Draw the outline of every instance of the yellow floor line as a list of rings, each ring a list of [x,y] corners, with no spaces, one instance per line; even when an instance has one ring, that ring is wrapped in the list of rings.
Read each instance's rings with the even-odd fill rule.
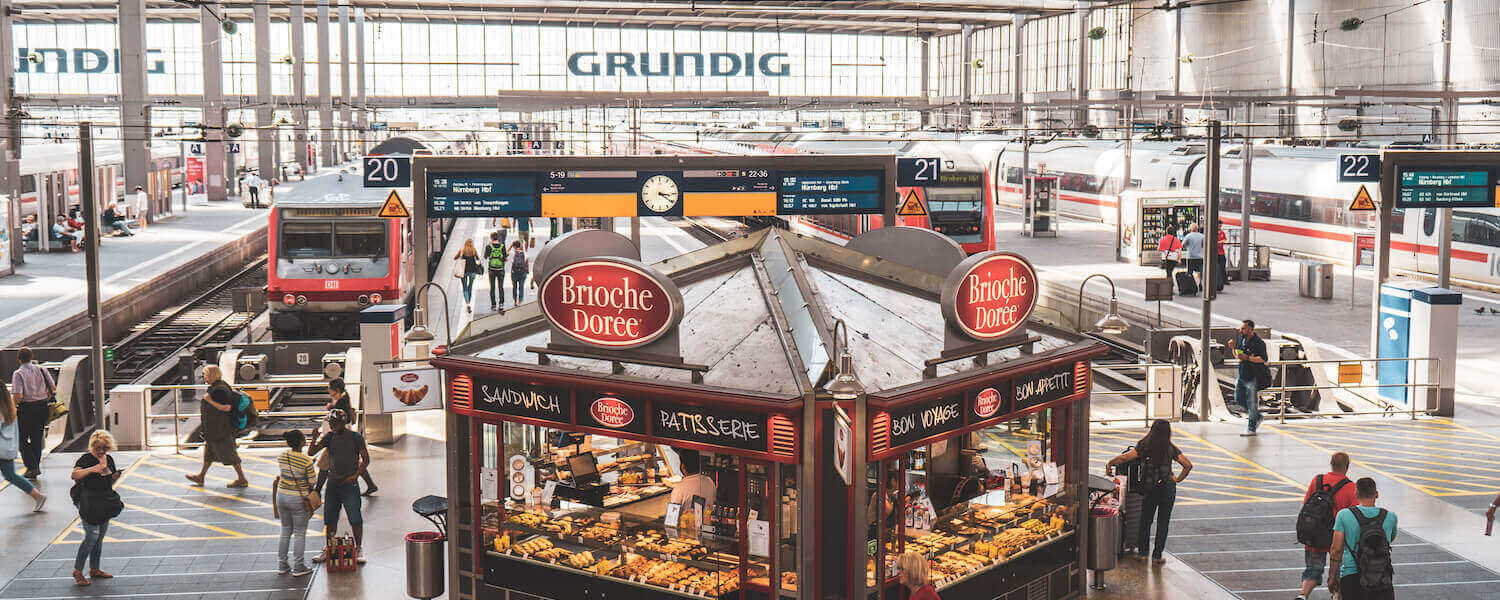
[[[1191,488],[1189,491],[1189,495],[1204,493],[1239,498],[1249,501],[1272,501],[1272,500],[1260,497],[1221,491],[1207,489]]]
[[[1300,491],[1304,489],[1302,485],[1253,461],[1240,456],[1229,451],[1205,439],[1187,432],[1176,432],[1180,435],[1194,439],[1204,444],[1212,447],[1223,455],[1231,458],[1238,462],[1248,465],[1260,470],[1263,473],[1273,476]]]
[[[268,478],[274,478],[278,474],[262,471],[258,471],[245,467],[243,463],[248,456],[241,454],[240,457],[242,459],[241,468],[248,474],[253,474],[262,476]],[[197,467],[201,467],[202,463],[201,459],[197,459],[184,455],[169,455],[179,458]],[[214,467],[233,468],[219,463],[214,463]],[[198,471],[190,471],[195,474]],[[157,466],[165,466],[159,464]]]
[[[1384,457],[1379,460],[1370,462],[1380,464],[1395,469],[1406,469],[1421,472],[1447,474],[1472,480],[1496,482],[1496,487],[1500,487],[1500,476],[1488,475],[1479,475],[1474,473],[1431,468],[1427,466],[1436,463],[1414,459]],[[1392,462],[1413,463],[1413,466],[1398,464],[1391,464]],[[1494,469],[1485,469],[1492,472],[1500,472]]]
[[[203,508],[238,517],[245,519],[279,526],[281,522],[270,519],[244,513],[225,508],[215,506],[193,501],[188,499],[174,496],[148,489],[125,485],[126,489],[154,496],[172,500],[197,507]]]
[[[1488,433],[1454,422],[1450,422],[1450,425],[1454,428],[1470,434],[1481,436],[1497,442],[1500,442],[1500,436],[1498,436]],[[1495,446],[1500,447],[1499,443]]]
[[[196,522],[192,520],[174,515],[137,506],[128,506],[128,510],[147,514],[174,521],[184,524],[237,537],[244,537],[246,534],[211,525]]]
[[[175,471],[179,473],[197,475],[196,471],[170,466],[159,464],[154,464],[153,466],[164,469]],[[205,476],[205,480],[210,481],[215,481],[234,482],[233,478],[210,474]],[[246,488],[268,492],[272,490],[268,487],[250,483]]]
[[[116,527],[166,540],[174,540],[178,539],[177,537],[148,529],[127,524],[118,519],[114,519],[109,522],[109,526],[112,530]]]
[[[248,539],[279,539],[279,534],[269,534],[238,537],[219,537],[215,536],[201,537],[184,537],[164,539],[158,538],[111,538],[107,536],[103,542],[107,544],[122,543],[170,542],[241,540]],[[78,544],[82,540],[68,540],[55,543],[62,545]]]
[[[1477,463],[1483,465],[1494,464],[1492,459],[1479,457],[1471,458],[1460,456],[1440,454],[1443,450],[1451,450],[1434,448],[1432,452],[1419,452],[1380,447],[1373,449],[1372,455],[1391,454],[1413,456],[1422,458],[1419,462],[1426,464],[1435,464],[1459,468],[1492,471],[1498,470],[1481,466],[1444,462],[1438,459],[1465,461]],[[1307,436],[1303,438],[1326,444],[1343,444],[1351,441],[1346,438],[1323,436]],[[1393,460],[1401,460],[1394,457],[1387,457]]]
[[[1194,481],[1191,477],[1181,485],[1189,486],[1193,489],[1197,489],[1197,486],[1210,486],[1218,488],[1222,488],[1238,490],[1243,490],[1251,493],[1264,494],[1270,494],[1282,496],[1294,496],[1300,499],[1304,495],[1300,492],[1294,494],[1288,491],[1278,491],[1255,487],[1201,480]]]
[[[1378,473],[1398,482],[1427,493],[1424,485],[1408,481],[1404,476],[1393,473],[1381,468],[1376,464],[1370,463],[1362,460],[1356,459],[1351,456],[1351,464],[1357,465]],[[1333,451],[1314,441],[1306,439],[1294,433],[1284,431],[1280,434],[1330,453]]]
[[[271,505],[268,503],[250,499],[230,494],[214,491],[203,487],[180,483],[142,474],[139,477],[148,481],[163,484],[177,488],[187,489],[199,493],[237,501],[244,503],[262,507],[269,509]]]
[[[1360,445],[1369,445],[1383,450],[1390,446],[1394,446],[1396,450],[1403,448],[1415,448],[1426,449],[1442,453],[1452,452],[1456,450],[1464,450],[1469,449],[1469,444],[1465,442],[1455,442],[1455,445],[1432,445],[1419,443],[1409,440],[1397,440],[1378,439],[1374,440],[1359,440]],[[1330,433],[1316,433],[1311,436],[1321,438],[1335,438],[1341,440],[1352,440],[1348,435],[1337,435]],[[1431,442],[1430,438],[1416,438],[1417,440]]]

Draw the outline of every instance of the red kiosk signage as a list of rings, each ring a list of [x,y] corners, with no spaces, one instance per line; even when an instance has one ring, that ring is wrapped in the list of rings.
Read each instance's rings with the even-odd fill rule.
[[[951,328],[966,337],[981,342],[1001,340],[1023,329],[1038,297],[1036,272],[1028,260],[1016,254],[995,251],[973,255],[957,265],[944,283],[941,300],[943,313]]]
[[[616,257],[593,257],[562,266],[551,273],[542,284],[538,295],[545,318],[559,331],[578,342],[611,349],[633,349],[649,344],[670,332],[682,318],[683,306],[681,295],[671,281],[638,261]]]
[[[610,396],[606,396],[596,399],[590,406],[590,415],[597,423],[614,428],[623,428],[635,421],[635,411],[629,404],[618,398]]]
[[[1002,403],[1002,397],[1000,392],[996,389],[992,387],[988,387],[977,393],[974,405],[975,418],[984,419],[994,416],[1000,411]]]

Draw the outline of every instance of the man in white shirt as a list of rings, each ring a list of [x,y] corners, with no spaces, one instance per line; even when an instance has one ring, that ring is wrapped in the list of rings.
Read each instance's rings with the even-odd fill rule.
[[[684,515],[693,509],[693,497],[700,497],[704,500],[703,515],[709,514],[716,496],[716,484],[713,479],[701,473],[701,459],[698,450],[676,449],[684,477],[673,489],[669,503],[680,504]],[[697,526],[701,526],[703,521],[697,520]]]
[[[135,190],[136,196],[136,215],[138,222],[138,227],[144,229],[146,225],[149,212],[149,196],[142,186],[136,186]],[[121,216],[124,216],[123,211]]]
[[[261,180],[255,172],[251,171],[246,174],[243,181],[248,190],[250,201],[250,208],[254,209],[261,208],[259,201],[259,193],[261,184]]]

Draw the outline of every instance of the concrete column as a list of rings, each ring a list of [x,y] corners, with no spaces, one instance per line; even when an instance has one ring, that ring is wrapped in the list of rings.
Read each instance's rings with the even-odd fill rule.
[[[22,109],[14,94],[14,48],[12,16],[12,0],[0,0],[0,82],[7,83],[0,92],[0,117],[3,121],[3,143],[0,147],[0,193],[7,194],[13,199],[20,198],[21,184],[19,162],[22,149],[21,120],[9,117],[12,113]],[[24,263],[24,242],[19,230],[21,223],[21,211],[18,204],[13,204],[9,220],[1,224],[9,233],[10,247],[8,252],[14,264],[18,265]]]
[[[358,145],[356,153],[362,155],[369,149],[366,144],[369,127],[369,115],[366,108],[365,57],[365,17],[364,8],[355,9],[356,25],[356,42],[355,47],[356,69],[357,108],[356,115],[358,130]]]
[[[353,122],[353,118],[351,105],[352,101],[350,45],[351,30],[350,9],[346,0],[341,0],[338,8],[340,27],[340,38],[341,110],[342,114],[339,141],[340,158],[350,150],[352,144],[349,127]]]
[[[133,195],[136,186],[149,187],[151,125],[150,120],[150,105],[146,79],[145,0],[121,0],[119,7],[118,37],[120,54],[118,60],[120,84],[123,168],[127,194]],[[8,46],[4,51],[7,60],[15,54]],[[4,28],[8,34],[10,30],[8,23]]]
[[[206,5],[200,8],[200,15],[203,68],[203,86],[202,123],[205,127],[205,171],[207,200],[211,202],[227,200],[224,139],[225,111],[223,88],[223,69],[221,46],[221,24]]]
[[[965,23],[961,30],[961,58],[962,64],[960,70],[960,98],[959,105],[962,112],[959,124],[967,128],[972,119],[972,83],[974,71],[972,41],[973,26]]]
[[[309,113],[305,85],[305,19],[301,2],[291,2],[289,8],[293,62],[293,101],[295,106],[293,148],[296,161],[306,173],[311,170],[307,148],[308,142],[308,129]]]
[[[1013,85],[1013,102],[1021,107],[1025,101],[1025,60],[1023,28],[1026,22],[1025,15],[1016,15],[1012,27],[1012,71],[1014,80]],[[1016,110],[1020,116],[1020,125],[1026,125],[1029,121],[1026,110],[1022,107]]]
[[[1083,103],[1089,99],[1089,54],[1090,42],[1088,38],[1090,9],[1084,5],[1080,5],[1075,12],[1077,23],[1076,29],[1078,40],[1078,62],[1076,72],[1076,99],[1081,103],[1076,111],[1076,124],[1080,127],[1089,122],[1089,106]]]
[[[256,3],[253,8],[254,32],[257,44],[255,52],[256,70],[257,105],[255,118],[259,175],[267,180],[280,177],[276,167],[279,162],[279,147],[278,132],[274,124],[275,119],[273,104],[269,42],[270,35],[269,6],[265,3]]]
[[[317,40],[318,52],[317,75],[319,123],[318,133],[319,147],[319,165],[326,166],[334,166],[334,112],[332,108],[331,72],[330,51],[330,9],[328,0],[317,0]]]
[[[921,109],[919,121],[922,127],[928,127],[932,111],[925,105],[931,101],[931,49],[932,35],[928,33],[921,36],[920,48],[921,52],[920,67],[920,94],[925,107]]]

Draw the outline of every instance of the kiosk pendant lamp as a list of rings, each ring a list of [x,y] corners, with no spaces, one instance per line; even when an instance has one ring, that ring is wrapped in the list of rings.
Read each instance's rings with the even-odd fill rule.
[[[840,319],[835,321],[834,332],[838,365],[836,375],[825,388],[835,400],[854,400],[864,393],[865,389],[855,376],[853,372],[853,361],[848,349],[847,325]]]
[[[1118,301],[1114,282],[1106,275],[1097,273],[1089,276],[1080,284],[1078,310],[1075,322],[1081,331],[1082,319],[1083,290],[1089,280],[1095,277],[1103,277],[1111,286],[1111,294],[1109,307],[1106,315],[1094,324],[1092,330],[1105,334],[1118,335],[1125,333],[1129,329],[1129,325],[1118,313]]]

